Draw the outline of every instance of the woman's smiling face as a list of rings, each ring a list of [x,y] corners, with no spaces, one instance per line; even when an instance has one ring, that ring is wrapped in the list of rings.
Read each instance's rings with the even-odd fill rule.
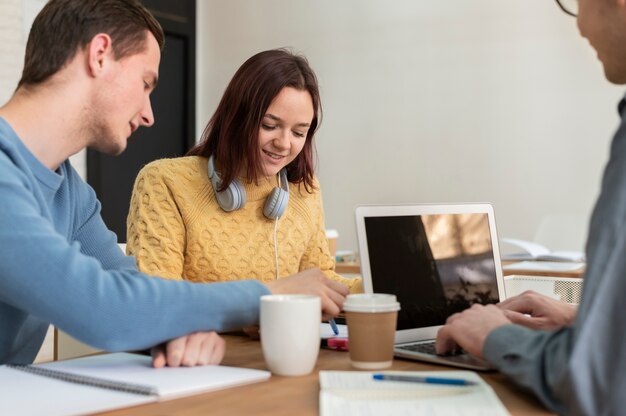
[[[295,159],[302,150],[306,141],[308,131],[314,116],[314,110],[311,96],[307,90],[300,90],[290,87],[284,87],[272,101],[263,118],[259,129],[258,138],[261,164],[263,171],[257,176],[268,176],[275,175]]]

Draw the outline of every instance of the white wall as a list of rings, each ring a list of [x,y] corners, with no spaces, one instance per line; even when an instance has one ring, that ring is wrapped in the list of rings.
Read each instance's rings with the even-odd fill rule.
[[[20,78],[23,67],[24,54],[29,31],[34,19],[48,0],[0,0],[0,107],[12,96]],[[82,151],[71,157],[72,164],[82,178],[86,178],[86,152]]]
[[[20,77],[22,66],[26,37],[22,36],[22,11],[21,0],[0,0],[0,105],[8,100],[12,94]]]
[[[489,201],[495,204],[500,235],[530,238],[543,215],[553,213],[588,214],[596,194],[611,135],[617,123],[615,105],[623,89],[608,85],[592,50],[578,35],[574,20],[561,13],[551,0],[420,0],[342,0],[289,0],[204,0],[198,1],[198,132],[204,128],[234,70],[252,54],[268,48],[289,46],[306,54],[320,79],[325,115],[317,140],[319,155],[319,176],[324,192],[327,226],[340,230],[339,249],[356,249],[352,208],[359,203],[461,201]],[[0,103],[8,100],[20,76],[27,31],[34,15],[46,0],[0,0]],[[84,159],[73,159],[78,170],[84,173]]]
[[[353,207],[361,203],[487,201],[495,205],[500,235],[531,239],[542,215],[553,213],[589,214],[595,199],[611,135],[619,122],[615,108],[623,89],[606,83],[594,53],[578,33],[574,19],[562,13],[551,0],[421,0],[315,0],[263,0],[198,0],[199,39],[198,44],[198,131],[202,131],[232,74],[250,55],[265,49],[288,46],[307,55],[320,80],[325,117],[317,138],[319,176],[323,190],[327,227],[339,229],[338,249],[356,249]]]

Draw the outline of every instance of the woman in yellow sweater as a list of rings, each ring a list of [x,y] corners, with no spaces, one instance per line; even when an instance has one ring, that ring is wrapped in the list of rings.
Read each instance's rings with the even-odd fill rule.
[[[361,279],[346,279],[335,273],[325,234],[324,214],[319,184],[314,175],[314,134],[320,121],[321,109],[317,79],[305,58],[281,49],[259,53],[248,59],[234,75],[202,136],[202,141],[188,152],[186,157],[155,161],[143,168],[136,179],[128,219],[127,251],[136,257],[140,270],[154,275],[197,282],[217,282],[247,279],[255,279],[265,282],[317,268],[330,278],[347,286],[354,292],[362,291]]]

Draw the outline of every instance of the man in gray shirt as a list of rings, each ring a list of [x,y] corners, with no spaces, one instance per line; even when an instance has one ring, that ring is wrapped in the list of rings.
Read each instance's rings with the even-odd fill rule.
[[[626,286],[626,102],[622,100],[619,110],[622,121],[611,144],[610,157],[604,173],[600,194],[591,217],[586,248],[587,263],[582,300],[577,312],[569,307],[536,294],[527,293],[494,306],[475,305],[462,313],[451,316],[438,334],[437,347],[439,352],[449,351],[459,346],[470,353],[485,358],[518,383],[536,394],[549,409],[564,414],[604,415],[623,414],[626,408],[626,314],[624,310]],[[579,30],[597,52],[608,80],[616,84],[626,84],[626,0],[557,0],[558,5],[567,13],[576,16]]]

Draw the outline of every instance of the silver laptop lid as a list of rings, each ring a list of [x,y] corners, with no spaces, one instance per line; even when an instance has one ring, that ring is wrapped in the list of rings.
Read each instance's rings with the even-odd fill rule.
[[[475,303],[496,303],[505,298],[504,287],[493,207],[489,204],[464,203],[460,204],[428,204],[412,205],[360,206],[356,208],[356,223],[362,274],[365,293],[390,293],[396,295],[401,305],[396,334],[396,343],[434,339],[437,331],[451,314],[461,311]]]

